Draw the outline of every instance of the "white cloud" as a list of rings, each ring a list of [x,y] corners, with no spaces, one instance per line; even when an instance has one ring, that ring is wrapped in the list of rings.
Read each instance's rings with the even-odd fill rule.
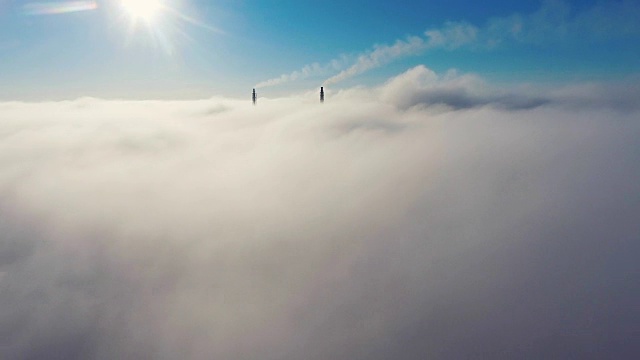
[[[418,66],[376,88],[348,89],[331,96],[321,105],[314,96],[261,101],[257,106],[234,100],[132,102],[89,99],[65,102],[0,104],[0,273],[0,345],[5,359],[48,358],[54,354],[66,359],[147,358],[170,359],[389,359],[497,357],[623,357],[638,350],[634,335],[640,290],[633,280],[638,270],[638,203],[633,199],[640,191],[638,108],[607,93],[638,99],[638,85],[595,84],[541,92],[500,89],[471,74],[439,74]],[[507,106],[513,102],[539,98],[541,93],[546,101],[530,106]]]

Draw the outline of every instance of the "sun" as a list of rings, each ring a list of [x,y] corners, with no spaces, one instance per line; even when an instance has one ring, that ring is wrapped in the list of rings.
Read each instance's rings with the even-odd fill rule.
[[[131,19],[135,21],[142,20],[148,23],[152,22],[159,14],[163,10],[164,6],[162,0],[122,0],[121,3],[123,8],[126,13]]]
[[[122,29],[126,45],[137,44],[151,45],[156,48],[162,49],[169,55],[173,55],[178,44],[177,37],[184,38],[191,40],[185,27],[189,25],[196,26],[217,33],[224,33],[217,28],[201,21],[185,12],[181,5],[186,1],[182,0],[113,0],[113,16],[118,28]]]

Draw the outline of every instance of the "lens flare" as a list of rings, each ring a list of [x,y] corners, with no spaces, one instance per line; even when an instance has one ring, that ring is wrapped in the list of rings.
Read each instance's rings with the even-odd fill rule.
[[[26,15],[48,15],[63,14],[73,12],[96,10],[98,7],[97,1],[68,1],[64,2],[38,3],[30,3],[23,6],[23,10]]]

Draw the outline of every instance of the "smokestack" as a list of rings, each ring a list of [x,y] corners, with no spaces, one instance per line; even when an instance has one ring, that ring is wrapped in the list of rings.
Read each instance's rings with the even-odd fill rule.
[[[257,96],[255,88],[254,87],[252,94],[252,99],[253,105],[256,105],[257,100]]]
[[[321,87],[320,92],[320,102],[323,103],[324,101],[324,92],[323,87]]]

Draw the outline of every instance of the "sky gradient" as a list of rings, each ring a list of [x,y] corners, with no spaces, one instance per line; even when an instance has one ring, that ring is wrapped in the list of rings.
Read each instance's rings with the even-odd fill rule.
[[[164,8],[153,21],[132,23],[119,0],[72,2],[36,2],[1,0],[0,5],[0,100],[71,99],[84,96],[108,98],[206,98],[214,95],[244,97],[254,85],[274,85],[260,91],[261,96],[280,96],[317,87],[344,70],[348,74],[326,84],[335,89],[357,85],[372,85],[416,65],[423,64],[441,74],[450,69],[479,74],[494,81],[545,83],[619,80],[640,72],[640,29],[636,20],[640,15],[640,6],[635,1],[506,1],[494,0],[481,3],[459,0],[411,1],[398,6],[384,1],[206,1],[164,0]]]

